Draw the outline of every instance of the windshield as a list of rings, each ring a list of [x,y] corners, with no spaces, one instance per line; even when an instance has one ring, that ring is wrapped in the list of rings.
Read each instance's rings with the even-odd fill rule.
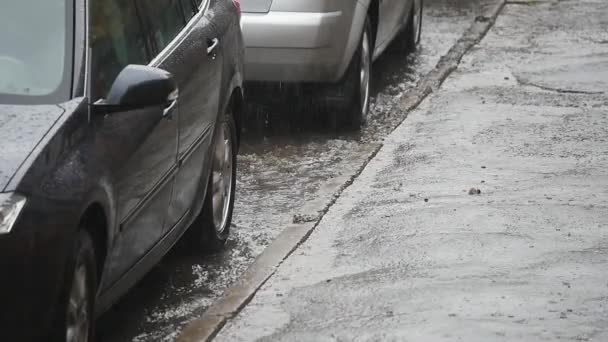
[[[0,16],[0,103],[39,102],[49,102],[57,97],[66,97],[66,90],[69,95],[69,87],[64,83],[69,83],[70,75],[68,71],[71,60],[69,52],[70,43],[71,9],[69,0],[2,0],[2,8]]]

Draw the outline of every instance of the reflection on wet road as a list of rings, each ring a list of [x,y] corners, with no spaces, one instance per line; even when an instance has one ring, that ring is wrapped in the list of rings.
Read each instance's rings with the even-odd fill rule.
[[[327,113],[314,109],[314,115],[304,106],[291,103],[287,105],[267,105],[251,104],[257,115],[248,122],[239,159],[239,172],[232,234],[223,253],[211,256],[193,256],[181,254],[179,245],[99,322],[100,341],[172,341],[184,324],[200,315],[240,275],[293,218],[305,202],[314,198],[324,182],[348,169],[358,153],[368,144],[379,142],[403,120],[406,114],[397,109],[396,105],[402,95],[436,64],[481,10],[480,0],[425,0],[422,41],[419,51],[409,56],[390,51],[375,61],[370,121],[361,132],[338,132],[327,128]]]

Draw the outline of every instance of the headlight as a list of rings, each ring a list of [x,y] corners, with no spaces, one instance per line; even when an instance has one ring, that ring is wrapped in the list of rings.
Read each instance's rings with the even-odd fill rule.
[[[18,217],[26,202],[26,198],[20,195],[13,193],[0,193],[0,235],[9,233],[12,229],[14,224]]]

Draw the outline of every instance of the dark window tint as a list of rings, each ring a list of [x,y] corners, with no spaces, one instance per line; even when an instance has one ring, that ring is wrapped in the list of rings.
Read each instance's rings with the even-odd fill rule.
[[[185,16],[188,20],[193,17],[196,12],[197,12],[196,7],[193,1],[191,0],[181,0],[182,6],[184,13]]]
[[[185,21],[180,2],[182,0],[140,0],[139,2],[142,6],[143,14],[146,24],[150,31],[150,35],[158,53],[167,46],[178,34],[185,25]]]
[[[92,95],[94,100],[105,97],[111,85],[116,77],[127,64],[145,64],[149,61],[142,27],[133,2],[124,0],[92,0],[91,13],[91,28],[90,32],[93,52],[92,61]]]

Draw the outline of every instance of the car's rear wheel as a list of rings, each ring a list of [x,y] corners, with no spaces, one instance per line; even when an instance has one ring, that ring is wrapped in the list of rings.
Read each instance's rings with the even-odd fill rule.
[[[369,18],[366,18],[363,31],[359,45],[345,74],[342,80],[337,86],[339,88],[338,93],[342,94],[339,102],[337,111],[332,112],[330,117],[331,125],[335,128],[348,128],[357,129],[366,123],[369,114],[372,71],[372,62],[373,40],[371,25]]]
[[[207,253],[213,253],[222,249],[229,235],[235,198],[237,145],[236,126],[232,112],[228,111],[219,120],[215,131],[212,146],[212,167],[202,210],[191,228],[193,234],[194,242]]]
[[[416,51],[421,37],[422,22],[423,10],[423,1],[420,2],[420,7],[416,9],[415,2],[412,8],[406,29],[404,32],[403,45],[403,50],[408,53]]]
[[[68,268],[69,272],[65,284],[61,315],[56,330],[56,340],[70,342],[88,342],[94,340],[94,309],[97,285],[97,267],[94,246],[91,237],[85,230],[80,230],[75,241],[72,254],[68,264]]]

